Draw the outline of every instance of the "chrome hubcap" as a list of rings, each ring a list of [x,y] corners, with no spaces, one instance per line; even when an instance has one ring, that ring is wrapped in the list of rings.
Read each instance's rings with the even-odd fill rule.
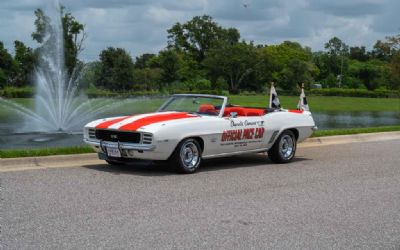
[[[180,155],[182,162],[185,166],[186,168],[190,169],[195,168],[199,160],[199,151],[196,145],[192,142],[187,142],[182,145]]]
[[[292,137],[288,135],[284,135],[281,139],[279,145],[279,151],[281,155],[284,159],[289,159],[293,156],[294,150],[294,141]]]

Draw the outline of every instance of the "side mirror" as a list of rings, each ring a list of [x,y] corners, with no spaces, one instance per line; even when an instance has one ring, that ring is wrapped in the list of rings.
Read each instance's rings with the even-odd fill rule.
[[[237,118],[238,113],[236,112],[230,112],[230,117],[233,118]]]

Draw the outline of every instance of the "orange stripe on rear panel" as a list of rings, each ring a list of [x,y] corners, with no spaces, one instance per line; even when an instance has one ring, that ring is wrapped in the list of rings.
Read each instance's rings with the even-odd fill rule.
[[[305,112],[302,110],[288,110],[288,112],[297,113],[301,114],[301,113]]]

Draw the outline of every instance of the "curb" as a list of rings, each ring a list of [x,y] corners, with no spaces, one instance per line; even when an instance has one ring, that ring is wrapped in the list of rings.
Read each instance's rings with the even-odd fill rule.
[[[52,168],[71,167],[77,167],[85,165],[104,164],[105,161],[99,160],[96,153],[85,153],[87,154],[58,155],[52,156],[34,157],[10,158],[0,159],[0,172],[6,172],[27,170]],[[349,135],[344,135],[321,137],[309,138],[299,144],[298,148],[305,148],[352,143],[369,142],[381,141],[400,140],[400,132],[386,132],[372,133]]]
[[[34,157],[11,158],[0,159],[0,172],[18,171],[32,169],[58,168],[67,166],[70,167],[76,167],[84,165],[104,163],[103,161],[99,160],[96,153],[87,153],[83,154],[59,155],[50,156]]]
[[[322,137],[308,138],[303,142],[299,144],[299,148],[304,148],[320,146],[324,146],[342,144],[355,143],[366,142],[385,141],[396,140],[400,140],[400,131],[395,131],[393,132],[388,132],[368,133],[348,135],[344,135],[330,136]]]

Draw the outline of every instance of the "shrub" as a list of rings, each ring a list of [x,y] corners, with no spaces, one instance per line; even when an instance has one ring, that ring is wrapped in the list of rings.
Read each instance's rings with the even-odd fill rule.
[[[371,91],[364,89],[344,89],[333,88],[329,89],[313,89],[308,92],[313,95],[328,96],[334,96],[355,97],[362,97],[381,98],[393,98],[400,97],[400,91],[383,90],[379,90]]]
[[[98,88],[90,88],[86,90],[85,91],[86,95],[90,98],[103,97],[115,97],[119,95],[119,93],[104,89]]]
[[[90,88],[85,91],[89,98],[104,97],[119,97],[138,96],[150,96],[161,95],[165,95],[165,93],[162,93],[158,91],[149,91],[131,90],[122,92],[118,92],[102,89]]]
[[[5,87],[4,89],[0,91],[0,96],[7,98],[28,98],[33,96],[34,95],[34,91],[32,87],[24,87],[20,88],[12,87]]]

